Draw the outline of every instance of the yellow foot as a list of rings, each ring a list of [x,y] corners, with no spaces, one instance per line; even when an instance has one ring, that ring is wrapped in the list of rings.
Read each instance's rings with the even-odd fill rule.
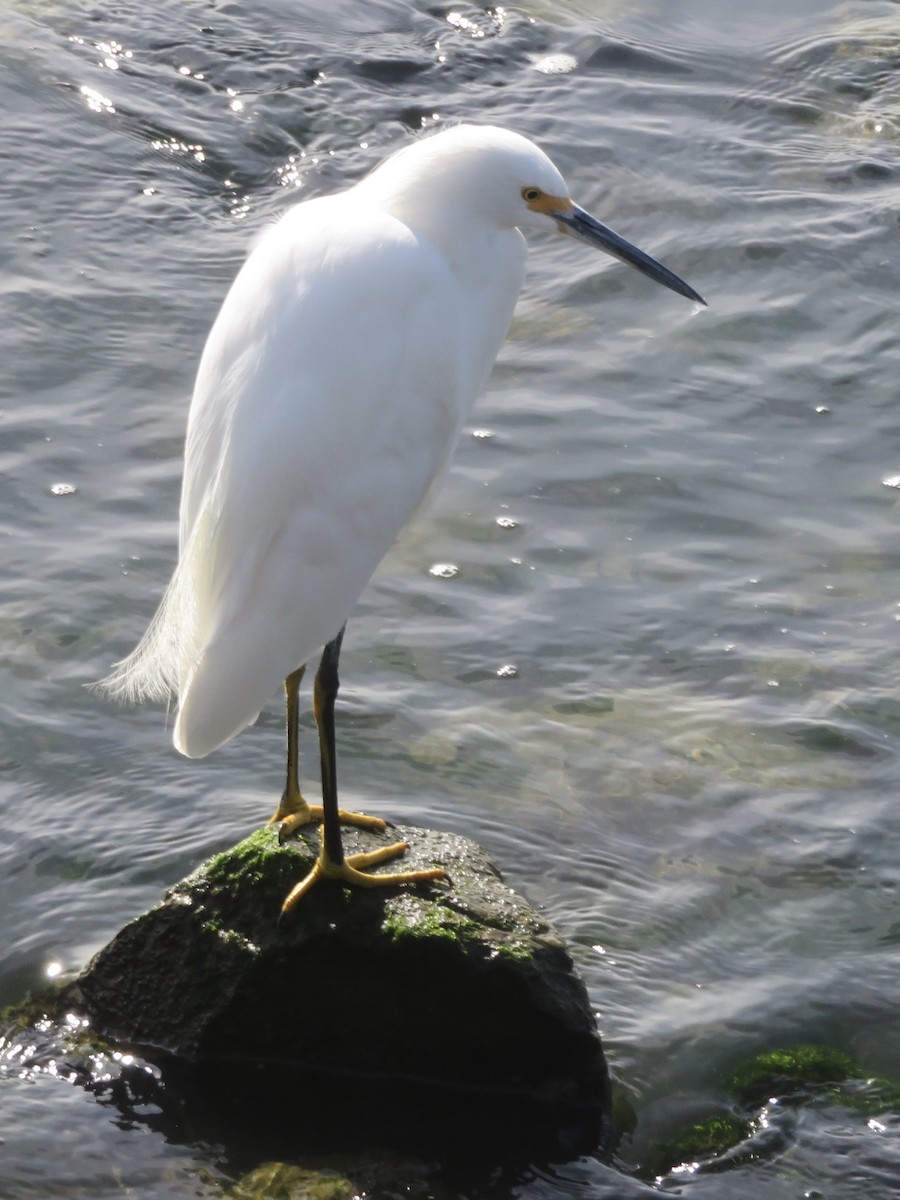
[[[352,855],[345,858],[343,864],[337,865],[325,858],[324,847],[315,864],[306,877],[291,890],[282,905],[282,915],[287,914],[320,878],[335,879],[347,885],[369,888],[409,884],[448,879],[447,873],[441,868],[382,874],[365,874],[363,869],[377,865],[403,854],[408,848],[408,842],[399,842],[370,852]]]
[[[324,818],[322,805],[310,805],[304,800],[301,805],[286,811],[283,802],[267,823],[270,825],[281,822],[278,834],[279,842],[282,843],[300,828],[315,821],[320,821]],[[338,814],[341,823],[380,832],[387,828],[387,822],[380,818],[366,814],[339,809]]]

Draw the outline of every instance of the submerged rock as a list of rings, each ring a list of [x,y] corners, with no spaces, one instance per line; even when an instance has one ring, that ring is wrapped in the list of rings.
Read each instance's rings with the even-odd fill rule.
[[[643,1176],[661,1181],[664,1192],[670,1185],[677,1189],[689,1165],[690,1174],[721,1173],[744,1165],[782,1157],[796,1136],[798,1109],[834,1106],[855,1111],[860,1116],[887,1122],[900,1111],[900,1087],[896,1082],[871,1076],[845,1052],[833,1046],[803,1043],[769,1050],[736,1066],[730,1075],[721,1081],[720,1094],[691,1097],[687,1094],[667,1100],[668,1126],[660,1136],[644,1136],[639,1163],[633,1165]],[[620,1151],[627,1163],[630,1151]]]
[[[172,888],[160,904],[125,927],[91,962],[68,990],[67,999],[89,1018],[94,1032],[110,1041],[169,1056],[169,1073],[216,1090],[239,1091],[247,1104],[255,1105],[253,1082],[281,1109],[276,1096],[305,1073],[316,1076],[316,1107],[337,1079],[337,1105],[346,1113],[349,1091],[370,1113],[373,1094],[388,1107],[400,1098],[414,1118],[439,1092],[508,1098],[503,1112],[518,1122],[517,1105],[556,1110],[564,1123],[574,1119],[595,1146],[608,1129],[609,1078],[585,988],[558,933],[507,886],[482,850],[467,838],[403,826],[381,835],[350,828],[343,832],[347,854],[402,838],[410,843],[402,869],[442,865],[452,882],[411,888],[348,889],[320,881],[285,918],[278,919],[283,898],[311,865],[319,844],[314,832],[280,846],[273,829],[261,829]]]

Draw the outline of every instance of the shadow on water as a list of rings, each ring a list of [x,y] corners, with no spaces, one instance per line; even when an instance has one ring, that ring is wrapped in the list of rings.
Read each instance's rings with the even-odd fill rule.
[[[100,1043],[72,1017],[53,1022],[45,1017],[28,1030],[19,1029],[0,1040],[0,1073],[26,1078],[48,1073],[93,1095],[121,1130],[147,1130],[173,1147],[191,1148],[209,1156],[219,1186],[237,1178],[248,1195],[286,1196],[315,1194],[293,1189],[292,1171],[307,1181],[321,1171],[324,1179],[345,1178],[368,1195],[394,1195],[400,1186],[405,1196],[512,1196],[520,1183],[583,1156],[602,1158],[610,1153],[614,1136],[608,1096],[559,1101],[508,1090],[460,1089],[405,1075],[379,1076],[301,1068],[281,1062],[238,1058],[199,1062],[154,1050],[130,1053]],[[275,1163],[286,1177],[275,1191],[257,1173],[271,1172]],[[344,1192],[326,1190],[326,1196],[343,1196]]]
[[[536,1164],[565,1161],[601,1150],[611,1136],[607,1114],[598,1104],[545,1103],[523,1094],[462,1091],[408,1078],[378,1079],[312,1071],[289,1071],[267,1064],[222,1064],[199,1066],[179,1061],[164,1066],[160,1108],[165,1134],[222,1144],[230,1161],[248,1167],[251,1160],[288,1160],[326,1154],[333,1160],[382,1154],[439,1163],[442,1176],[465,1177],[470,1188],[479,1178],[514,1177]]]

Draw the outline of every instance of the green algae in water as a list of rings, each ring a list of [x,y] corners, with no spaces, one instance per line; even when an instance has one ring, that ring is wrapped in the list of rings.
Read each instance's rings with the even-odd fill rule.
[[[823,1045],[800,1044],[769,1051],[745,1062],[730,1075],[723,1086],[734,1106],[692,1123],[651,1147],[643,1157],[640,1174],[647,1176],[664,1175],[687,1163],[695,1164],[704,1172],[721,1172],[783,1151],[783,1142],[761,1113],[771,1105],[793,1108],[817,1104],[836,1104],[867,1117],[900,1111],[900,1085],[888,1080],[868,1077],[845,1052]]]
[[[728,1091],[745,1103],[757,1103],[775,1095],[783,1095],[786,1090],[795,1091],[860,1077],[862,1073],[856,1069],[848,1055],[828,1047],[815,1045],[799,1045],[765,1053],[745,1064],[732,1074],[726,1085]]]
[[[869,1115],[891,1109],[900,1109],[900,1085],[889,1080],[868,1077],[846,1053],[826,1046],[811,1044],[801,1044],[796,1046],[774,1050],[761,1055],[745,1064],[732,1074],[726,1087],[742,1104],[761,1104],[774,1095],[782,1099],[811,1100],[824,1095],[831,1101]]]
[[[715,1159],[744,1142],[754,1132],[754,1125],[752,1121],[735,1113],[721,1113],[692,1125],[679,1133],[675,1139],[665,1144],[660,1150],[660,1158],[667,1163],[668,1169],[683,1163]]]
[[[226,1194],[229,1200],[353,1200],[358,1191],[349,1180],[333,1172],[320,1172],[287,1163],[264,1163],[243,1177]]]

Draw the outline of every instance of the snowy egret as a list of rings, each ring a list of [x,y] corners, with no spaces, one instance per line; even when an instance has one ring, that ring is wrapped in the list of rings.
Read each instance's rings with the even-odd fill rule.
[[[405,843],[344,858],[340,823],[385,829],[385,821],[337,808],[334,717],[340,647],[347,618],[377,565],[442,476],[471,405],[483,387],[508,329],[524,275],[526,229],[558,231],[620,259],[689,300],[704,302],[684,281],[575,205],[560,172],[539,148],[519,134],[491,126],[459,126],[407,145],[346,191],[297,204],[260,237],[224,300],[202,354],[188,419],[180,516],[180,558],[159,609],[139,645],[103,683],[110,692],[131,700],[178,696],[174,746],[189,758],[206,756],[250,724],[282,681],[287,705],[287,781],[274,821],[285,836],[311,820],[322,820],[322,844],[316,865],[284,901],[287,910],[322,876],[368,887],[442,879],[441,869],[368,874],[365,869],[403,854]],[[298,785],[298,689],[308,658],[324,648],[312,695],[321,754],[322,806],[309,806]]]

